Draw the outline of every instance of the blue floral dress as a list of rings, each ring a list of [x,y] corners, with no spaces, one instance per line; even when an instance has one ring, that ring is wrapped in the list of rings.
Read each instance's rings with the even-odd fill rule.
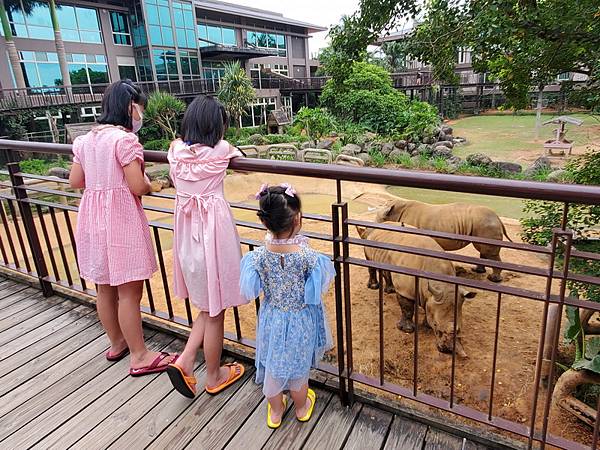
[[[260,308],[257,328],[256,381],[263,384],[263,392],[266,397],[273,397],[281,392],[300,390],[308,381],[310,368],[323,357],[324,352],[332,348],[332,339],[322,303],[322,296],[327,290],[336,273],[329,259],[306,246],[301,246],[299,251],[291,253],[274,253],[262,247],[245,255],[241,264],[241,293],[247,299],[255,298],[264,292],[264,299]]]

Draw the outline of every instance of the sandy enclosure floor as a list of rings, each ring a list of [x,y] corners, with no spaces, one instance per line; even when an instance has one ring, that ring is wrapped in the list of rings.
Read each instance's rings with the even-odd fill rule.
[[[541,328],[543,306],[540,302],[509,296],[502,296],[500,314],[497,365],[493,401],[493,415],[527,425],[530,419],[535,363]],[[498,304],[497,293],[478,291],[476,298],[465,303],[463,310],[463,343],[469,358],[456,360],[455,387],[455,402],[487,413],[489,409],[495,324]],[[353,352],[355,371],[378,379],[380,362],[379,355],[378,292],[367,289],[368,271],[359,267],[352,267],[350,273]],[[335,200],[335,185],[333,181],[259,174],[243,175],[235,174],[226,178],[226,194],[229,201],[255,204],[254,195],[261,183],[291,182],[303,197],[304,213],[330,214],[332,204]],[[384,356],[385,380],[410,389],[413,385],[413,335],[402,332],[396,326],[400,309],[394,294],[386,294],[384,300]],[[420,326],[417,385],[420,392],[449,400],[452,358],[437,351],[433,333]],[[390,196],[384,187],[355,183],[343,183],[344,201],[348,201],[350,217],[366,219],[373,217],[372,209],[384,203]],[[551,416],[550,431],[554,434],[589,444],[591,440],[591,430],[559,411]],[[543,291],[546,283],[542,278],[509,272],[504,274],[504,285]],[[536,267],[546,267],[548,262],[530,253],[504,249],[501,254],[504,261]],[[251,303],[239,309],[243,337],[253,339],[255,332],[255,305]],[[172,277],[172,231],[162,229],[159,233],[169,285]],[[76,268],[64,216],[61,212],[57,217],[57,225],[65,255],[75,274]],[[157,310],[167,311],[163,281],[158,272],[150,281]],[[331,235],[331,223],[304,220],[304,230]],[[324,300],[331,328],[335,335],[335,304],[332,288]],[[508,233],[514,241],[519,241],[520,224],[515,219],[504,219]],[[56,258],[60,261],[59,244],[49,218],[45,215],[46,224],[50,227],[50,239]],[[169,213],[148,212],[148,220],[169,224],[173,222]],[[240,227],[241,238],[262,240],[265,235],[261,232]],[[173,200],[146,198],[144,204],[172,208]],[[186,317],[184,301],[172,298],[175,315]],[[235,210],[235,217],[241,220],[256,222],[254,212]],[[312,240],[311,245],[316,249],[331,254],[331,243]],[[475,274],[467,266],[460,276],[485,280],[485,275]],[[226,329],[235,332],[233,313],[229,311],[226,317]],[[352,247],[350,252],[353,257],[364,258],[363,248]],[[463,255],[478,256],[474,248],[468,247],[458,252]],[[541,391],[538,412],[542,412],[546,394]],[[335,365],[336,349],[328,357]],[[75,227],[76,216],[71,213],[70,220]],[[410,406],[424,408],[411,402],[404,400]],[[5,240],[5,231],[1,228],[0,234]],[[351,235],[358,237],[355,230],[351,228]],[[52,262],[46,254],[49,268]]]

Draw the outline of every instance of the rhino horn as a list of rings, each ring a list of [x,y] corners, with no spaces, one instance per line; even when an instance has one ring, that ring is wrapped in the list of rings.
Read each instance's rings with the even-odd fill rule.
[[[455,345],[455,351],[458,356],[462,358],[467,358],[468,356],[466,352],[463,347],[462,343],[461,343],[460,339],[457,339]]]

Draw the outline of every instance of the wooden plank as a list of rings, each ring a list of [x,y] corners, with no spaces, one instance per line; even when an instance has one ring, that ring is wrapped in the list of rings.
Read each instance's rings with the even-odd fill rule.
[[[202,430],[188,443],[186,447],[191,448],[205,448],[210,449],[223,448],[261,401],[264,397],[260,385],[256,384],[249,378],[246,382]]]
[[[39,396],[40,398],[47,394],[46,389],[57,390],[56,383],[60,383],[64,380],[77,375],[80,371],[85,370],[87,364],[94,358],[102,354],[108,346],[106,341],[103,337],[98,337],[73,353],[63,360],[57,365],[51,367],[14,388],[4,395],[3,400],[0,404],[0,417],[4,416],[31,399]],[[102,370],[99,363],[95,370],[97,371]],[[10,373],[9,376],[4,378],[10,378]]]
[[[11,288],[12,289],[5,291],[7,295],[0,300],[0,312],[4,311],[6,308],[14,306],[16,304],[22,302],[26,298],[35,294],[39,293],[41,291],[35,289],[20,285],[16,285]]]
[[[344,446],[345,449],[360,450],[367,448],[381,448],[386,436],[388,430],[393,418],[392,414],[364,405]]]
[[[425,444],[423,448],[425,450],[462,450],[463,446],[463,439],[459,438],[455,436],[439,430],[433,428],[429,428],[425,438]]]
[[[27,320],[28,319],[38,315],[40,313],[56,306],[53,301],[48,302],[41,293],[37,292],[35,294],[22,299],[16,303],[0,311],[0,332],[4,331]]]
[[[1,360],[18,352],[51,334],[74,322],[84,316],[90,313],[90,308],[84,305],[80,305],[60,315],[29,332],[25,334],[15,336],[11,341],[0,348]],[[5,334],[19,327],[17,326],[11,328],[2,334]],[[47,313],[45,311],[39,314]]]
[[[280,428],[269,439],[262,449],[278,449],[282,448],[291,449],[300,449],[308,438],[314,428],[319,421],[321,416],[326,409],[331,398],[332,393],[315,389],[317,395],[317,399],[313,415],[310,421],[306,423],[302,423],[296,420],[295,411],[295,407],[288,411]]]
[[[0,396],[5,394],[23,384],[27,381],[57,364],[62,364],[68,356],[104,334],[104,331],[92,312],[78,320],[45,338],[34,345],[30,346],[23,350],[0,362]]]
[[[22,321],[16,326],[14,326],[4,331],[0,332],[0,355],[4,350],[3,346],[12,348],[12,343],[16,338],[24,335],[32,331],[37,332],[41,326],[53,320],[78,306],[78,304],[72,301],[56,297],[52,297],[48,299],[55,307],[43,311],[27,320]],[[8,346],[5,344],[11,344]]]
[[[188,409],[202,397],[208,395],[201,389],[193,402],[172,389],[171,384],[163,379],[159,380],[161,388],[170,388],[170,393],[160,401],[152,402],[152,397],[146,397],[149,387],[140,392],[133,400],[125,406],[124,411],[117,411],[106,421],[107,425],[114,424],[118,429],[125,428],[125,432],[114,442],[108,447],[115,450],[131,448],[144,448],[153,441],[178,417],[189,413]],[[132,426],[136,419],[128,414],[133,414],[139,404],[145,408],[150,408],[149,412],[142,417]],[[197,380],[205,376],[205,367],[203,363],[195,372]]]
[[[463,448],[463,450],[489,450],[492,448],[485,446],[485,445],[474,442],[473,441],[465,440]]]
[[[407,420],[398,416],[395,416],[391,425],[390,430],[385,443],[384,450],[421,450],[423,447],[427,430],[427,426],[420,423]]]
[[[129,362],[128,358],[112,364],[107,362],[104,355],[100,354],[84,365],[81,369],[70,374],[39,395],[26,402],[7,415],[0,419],[0,434],[1,446],[5,448],[29,448],[44,437],[124,379],[129,377],[128,372]],[[149,350],[160,350],[165,348],[173,339],[161,334],[155,334],[147,343]]]
[[[53,430],[48,436],[36,443],[36,447],[46,449],[64,449],[69,448],[76,443],[78,448],[85,449],[89,448],[78,441],[99,424],[118,408],[147,386],[151,382],[157,378],[160,374],[155,374],[142,377],[130,377],[124,379],[107,391],[61,425]],[[184,342],[180,340],[175,340],[162,350],[171,353],[181,352],[184,346]],[[114,430],[109,430],[107,436],[118,437]],[[163,385],[171,384],[164,377],[160,377]]]
[[[166,428],[161,435],[148,446],[147,449],[163,449],[168,448],[171,450],[182,448],[198,433],[244,384],[253,374],[253,369],[246,368],[246,372],[241,380],[226,390],[216,396],[204,395],[197,397],[192,406],[186,413],[181,415]]]
[[[319,420],[305,444],[305,449],[315,449],[320,448],[333,449],[340,448],[342,444],[348,436],[361,409],[362,405],[357,402],[350,408],[343,406],[338,396],[334,396]]]
[[[12,295],[28,288],[28,286],[17,283],[10,281],[2,283],[3,287],[0,290],[0,309],[13,303],[9,298]]]

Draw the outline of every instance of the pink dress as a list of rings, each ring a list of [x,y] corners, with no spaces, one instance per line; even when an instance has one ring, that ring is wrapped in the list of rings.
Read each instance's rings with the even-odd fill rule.
[[[128,282],[149,279],[157,269],[156,261],[147,220],[140,199],[131,192],[124,177],[123,167],[137,159],[143,164],[143,149],[136,135],[121,128],[110,125],[99,125],[85,135],[77,138],[73,144],[74,162],[82,165],[85,176],[85,190],[80,204],[76,232],[77,253],[81,277],[97,284],[117,286]]]
[[[220,141],[214,148],[200,145],[189,146],[177,139],[171,145],[168,155],[171,176],[177,192],[173,249],[174,257],[174,294],[181,298],[189,298],[194,306],[214,317],[227,308],[248,303],[239,292],[241,251],[239,238],[230,208],[224,197],[223,184],[230,159],[242,155],[225,141]]]

